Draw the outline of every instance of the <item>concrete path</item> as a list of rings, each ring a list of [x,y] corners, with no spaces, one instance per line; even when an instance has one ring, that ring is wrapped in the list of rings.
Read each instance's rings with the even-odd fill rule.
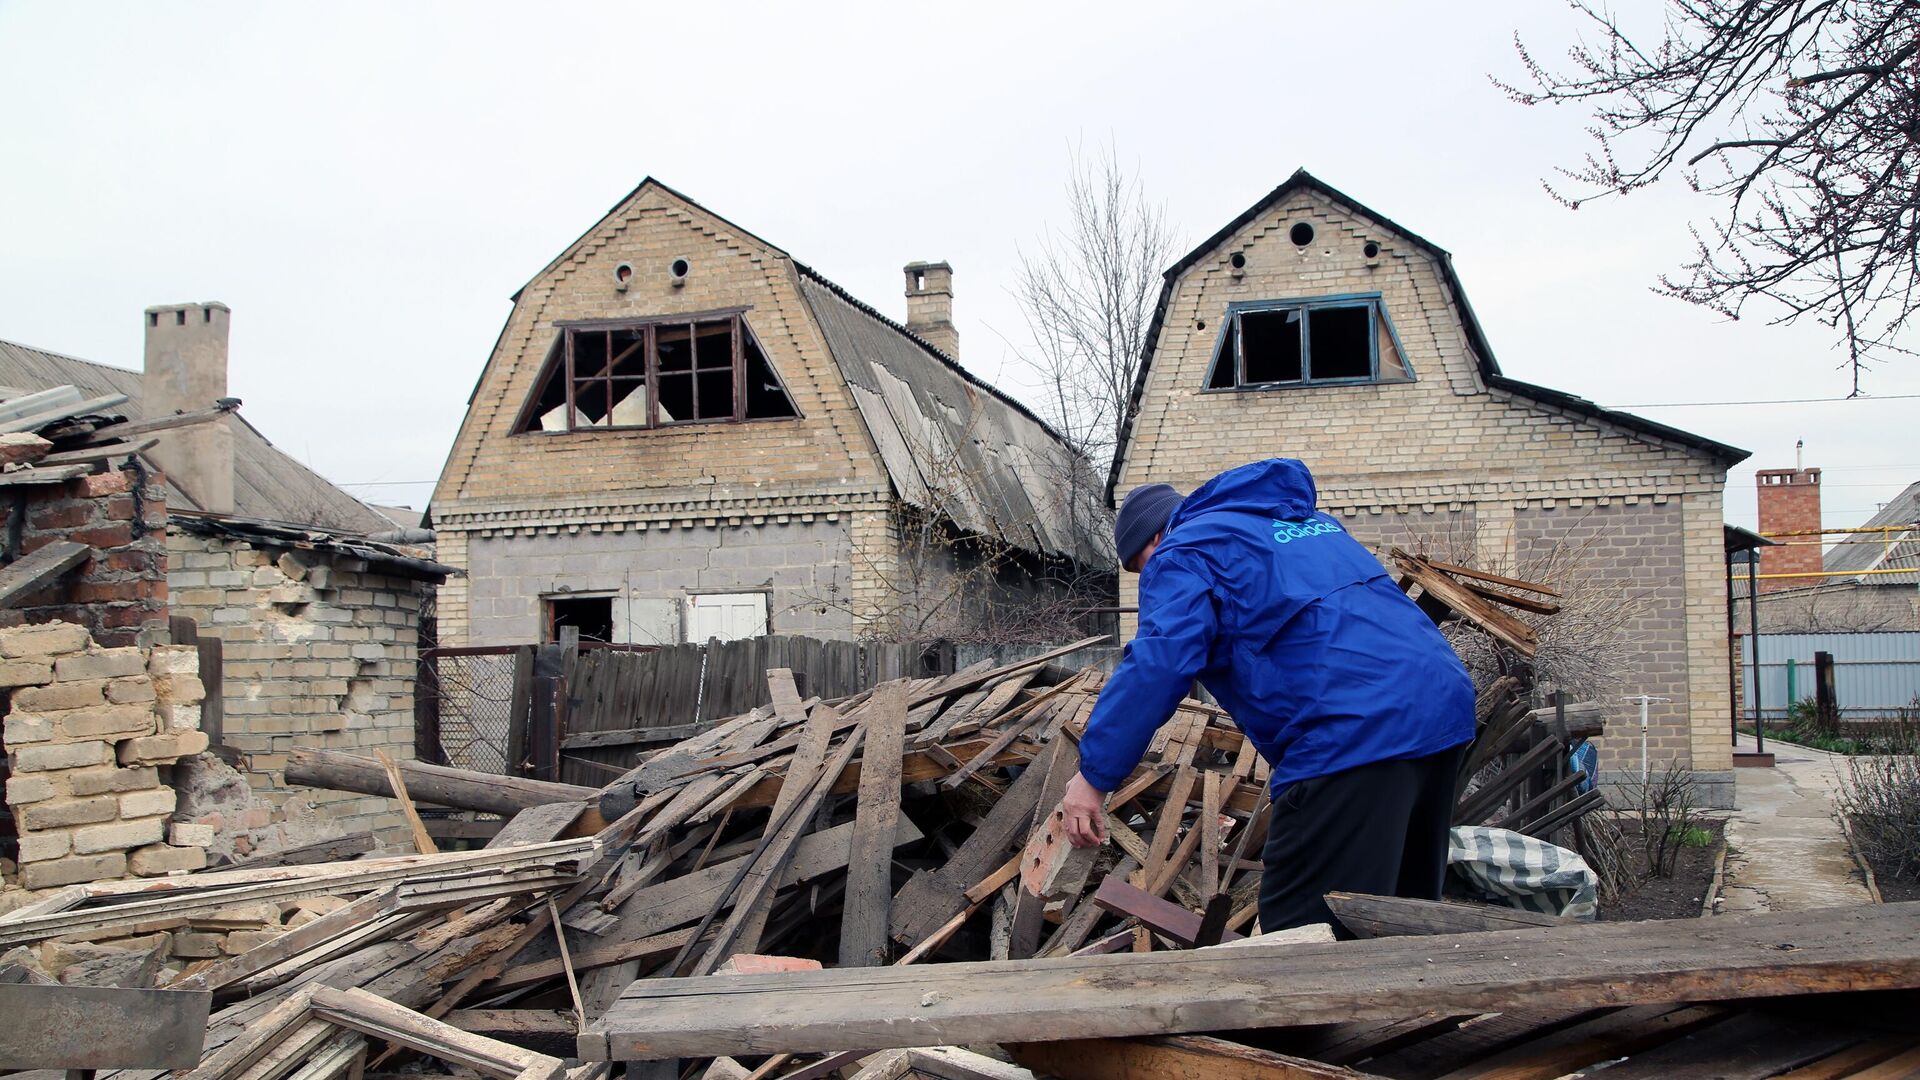
[[[1725,880],[1715,914],[1796,911],[1872,903],[1833,811],[1833,798],[1846,768],[1845,756],[1769,741],[1766,747],[1777,755],[1774,768],[1735,768],[1737,807],[1727,819],[1728,856]],[[1740,749],[1752,749],[1752,739],[1742,735]]]

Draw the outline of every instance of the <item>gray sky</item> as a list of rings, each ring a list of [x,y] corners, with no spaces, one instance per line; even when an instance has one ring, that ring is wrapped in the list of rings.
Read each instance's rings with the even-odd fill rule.
[[[1537,1],[1158,4],[154,4],[0,0],[0,337],[120,366],[139,367],[144,306],[217,298],[233,306],[231,387],[249,419],[279,445],[366,499],[423,506],[515,290],[649,173],[809,263],[883,311],[903,315],[899,267],[914,258],[952,261],[964,363],[1019,394],[1023,373],[1004,342],[1024,329],[1009,293],[1020,251],[1063,215],[1062,183],[1073,143],[1111,141],[1192,245],[1301,166],[1450,251],[1506,372],[1755,451],[1729,480],[1728,519],[1753,524],[1752,468],[1791,466],[1796,438],[1825,473],[1828,526],[1858,524],[1920,473],[1911,433],[1920,417],[1920,379],[1912,365],[1876,369],[1865,386],[1884,400],[1752,407],[1651,407],[1662,403],[1843,397],[1850,387],[1826,328],[1732,323],[1648,291],[1687,251],[1686,223],[1718,208],[1677,184],[1569,212],[1543,194],[1538,180],[1587,149],[1579,113],[1510,105],[1486,76],[1515,77],[1514,30],[1543,57],[1559,55],[1576,26],[1565,8]],[[1621,0],[1620,9],[1658,12],[1653,0]]]

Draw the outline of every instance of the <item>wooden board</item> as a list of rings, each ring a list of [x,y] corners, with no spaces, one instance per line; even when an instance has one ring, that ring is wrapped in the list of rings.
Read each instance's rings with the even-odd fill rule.
[[[900,816],[900,768],[907,713],[907,691],[904,683],[890,683],[878,688],[864,711],[867,727],[851,854],[846,878],[839,948],[839,964],[843,967],[880,966],[888,960],[888,934],[892,896],[892,858]]]
[[[93,556],[95,550],[87,545],[69,541],[56,541],[37,549],[0,569],[0,604],[11,604],[46,587]]]
[[[1399,1017],[1432,1011],[1456,1014],[1502,1011],[1550,996],[1556,1005],[1573,1008],[1920,986],[1920,902],[1800,913],[1731,916],[1664,923],[1608,923],[1419,938],[1023,961],[636,982],[579,1043],[583,1059],[630,1060],[723,1053],[824,1052],[848,1049],[1163,1034]]]
[[[1484,903],[1447,902],[1335,892],[1326,895],[1325,901],[1339,921],[1358,937],[1369,938],[1408,935],[1447,934],[1564,925],[1567,921],[1554,916]]]

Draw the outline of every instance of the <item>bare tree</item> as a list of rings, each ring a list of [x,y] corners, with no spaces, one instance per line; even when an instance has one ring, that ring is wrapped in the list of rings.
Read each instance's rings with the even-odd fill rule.
[[[1838,331],[1857,396],[1862,368],[1877,357],[1913,351],[1898,344],[1920,300],[1920,0],[1670,0],[1658,43],[1635,39],[1609,10],[1590,0],[1570,0],[1572,8],[1598,28],[1599,43],[1573,46],[1567,75],[1544,68],[1515,37],[1533,90],[1497,83],[1521,104],[1574,103],[1591,107],[1598,148],[1577,168],[1559,170],[1574,188],[1548,190],[1567,206],[1647,187],[1677,168],[1694,190],[1722,199],[1722,210],[1706,228],[1694,226],[1694,252],[1677,274],[1661,275],[1656,291],[1738,319],[1749,300],[1764,298],[1785,307],[1776,324],[1811,316]]]
[[[1089,158],[1076,147],[1071,154],[1067,223],[1041,237],[1033,251],[1022,251],[1022,266],[1013,292],[1026,321],[1032,345],[1017,353],[1045,386],[1040,413],[1104,477],[1143,355],[1162,272],[1176,255],[1176,241],[1161,206],[1149,202],[1135,175],[1121,165],[1111,144]]]

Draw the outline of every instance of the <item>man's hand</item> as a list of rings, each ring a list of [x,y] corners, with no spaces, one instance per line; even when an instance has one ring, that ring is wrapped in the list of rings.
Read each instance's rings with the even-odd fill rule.
[[[1081,775],[1077,773],[1068,784],[1061,802],[1066,835],[1070,843],[1077,848],[1095,847],[1106,842],[1105,806],[1106,795],[1095,788]]]

